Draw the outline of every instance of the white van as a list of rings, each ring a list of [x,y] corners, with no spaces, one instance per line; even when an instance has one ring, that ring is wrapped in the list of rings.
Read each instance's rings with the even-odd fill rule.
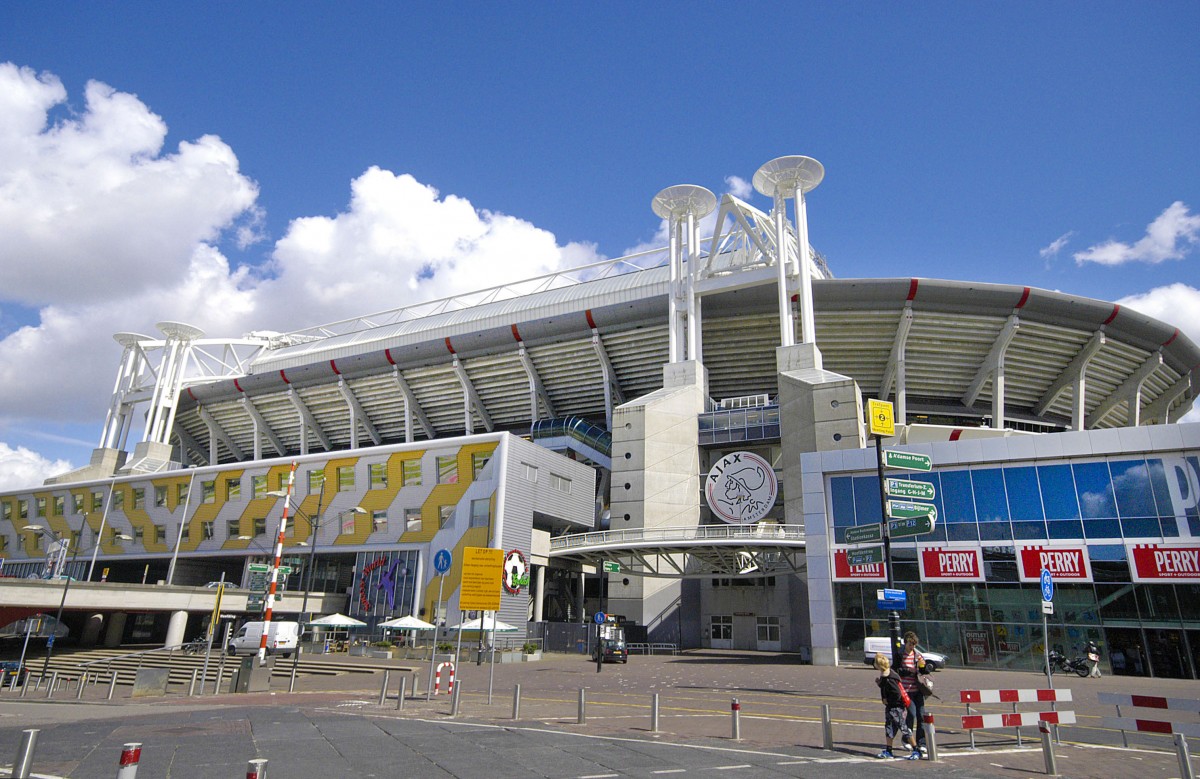
[[[297,649],[301,633],[300,624],[294,621],[272,621],[269,628],[266,649],[268,655],[278,653],[288,658]],[[244,624],[230,640],[226,648],[229,655],[246,654],[256,654],[260,647],[265,623],[261,621],[253,621]]]
[[[866,637],[864,641],[864,662],[868,665],[873,665],[876,653],[884,654],[890,659],[892,655],[890,637]],[[931,672],[945,668],[947,659],[944,654],[931,651],[918,645],[917,649],[925,658],[927,670]]]

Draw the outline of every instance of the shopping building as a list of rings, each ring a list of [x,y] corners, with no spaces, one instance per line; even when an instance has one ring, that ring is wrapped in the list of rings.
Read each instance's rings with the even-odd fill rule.
[[[771,213],[688,184],[662,190],[651,204],[668,225],[668,247],[514,284],[293,332],[213,339],[185,324],[163,322],[161,338],[124,334],[114,396],[91,464],[36,489],[0,495],[4,574],[45,571],[46,546],[28,524],[90,544],[101,523],[133,537],[119,544],[101,535],[97,555],[112,582],[149,580],[201,585],[221,572],[244,583],[276,531],[284,503],[276,480],[297,462],[295,545],[306,542],[317,517],[316,555],[293,551],[292,589],[313,561],[314,587],[345,595],[345,610],[371,624],[408,613],[454,613],[457,584],[452,573],[439,582],[430,556],[479,544],[518,552],[529,570],[529,586],[505,594],[500,618],[537,631],[542,623],[583,621],[598,609],[620,615],[654,639],[684,646],[782,651],[816,663],[861,662],[862,638],[883,629],[874,591],[887,579],[879,564],[848,566],[845,529],[880,522],[883,509],[863,407],[871,397],[892,401],[898,430],[886,447],[930,454],[938,520],[930,533],[894,544],[893,578],[910,596],[902,619],[958,665],[1032,668],[1043,642],[1036,565],[1055,566],[1059,588],[1048,640],[1065,648],[1097,637],[1117,672],[1194,677],[1198,671],[1195,556],[1198,426],[1177,424],[1194,403],[1200,349],[1173,326],[1111,303],[1026,286],[915,278],[838,279],[809,243],[805,201],[824,173],[815,159],[788,156],[762,166],[753,184],[774,203]],[[712,235],[700,236],[699,222],[715,213]],[[444,612],[431,591],[445,587]]]

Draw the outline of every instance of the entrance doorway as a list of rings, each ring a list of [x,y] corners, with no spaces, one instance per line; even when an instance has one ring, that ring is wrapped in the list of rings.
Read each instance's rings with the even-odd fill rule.
[[[780,651],[781,647],[780,630],[780,618],[776,616],[758,616],[757,621],[757,651]]]
[[[714,649],[733,649],[733,615],[711,615],[710,620],[710,647]]]

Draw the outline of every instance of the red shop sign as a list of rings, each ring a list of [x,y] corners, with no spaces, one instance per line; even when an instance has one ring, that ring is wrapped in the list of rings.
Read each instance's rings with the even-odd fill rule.
[[[919,546],[920,577],[922,581],[975,582],[985,582],[981,549],[977,547],[965,547]]]
[[[1019,582],[1039,582],[1041,571],[1045,569],[1050,571],[1056,583],[1084,583],[1093,581],[1089,558],[1085,546],[1018,546],[1017,551]]]
[[[1164,582],[1200,584],[1200,546],[1153,544],[1127,544],[1126,549],[1134,582],[1160,583]]]
[[[834,570],[833,581],[859,581],[886,582],[885,564],[877,563],[851,567],[848,562],[847,553],[848,549],[834,549]]]

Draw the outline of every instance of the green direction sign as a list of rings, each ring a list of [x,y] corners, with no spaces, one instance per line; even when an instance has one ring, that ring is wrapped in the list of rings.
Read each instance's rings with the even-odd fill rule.
[[[924,516],[889,520],[889,536],[894,539],[924,534],[932,531],[936,521],[934,514]]]
[[[936,507],[932,504],[890,500],[887,503],[887,514],[889,518],[896,519],[911,518],[929,516],[936,520]]]
[[[882,563],[884,560],[884,550],[882,546],[868,547],[867,548],[847,551],[847,564],[852,567]]]
[[[891,468],[927,472],[932,470],[932,462],[929,456],[910,452],[887,450],[883,450],[883,466]]]
[[[603,572],[608,573],[620,573],[620,566],[618,562],[610,561],[603,561]]]
[[[934,485],[926,482],[901,479],[887,478],[885,482],[885,491],[888,496],[924,500],[933,500],[936,494]]]
[[[845,543],[849,544],[878,542],[882,540],[882,526],[878,523],[853,527],[847,529],[845,535]]]
[[[248,571],[253,574],[262,574],[269,573],[271,569],[271,566],[266,564],[248,564]],[[282,574],[286,575],[292,572],[292,567],[285,565],[281,565],[278,570]]]

